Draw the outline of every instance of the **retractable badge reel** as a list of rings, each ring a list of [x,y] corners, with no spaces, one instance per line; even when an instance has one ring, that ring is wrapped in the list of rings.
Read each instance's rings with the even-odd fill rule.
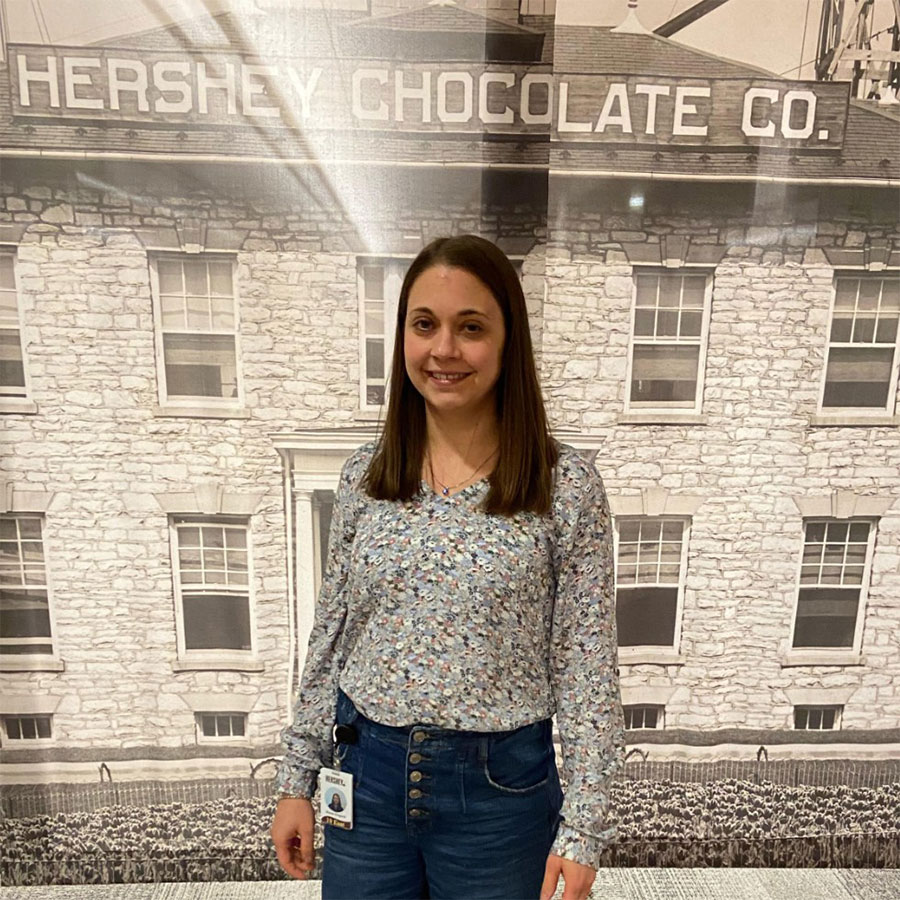
[[[318,775],[320,792],[320,813],[322,823],[350,830],[353,826],[353,774],[340,771],[340,759],[336,768],[323,767]],[[333,739],[334,743],[356,744],[358,739],[356,729],[349,725],[336,725],[333,730]]]

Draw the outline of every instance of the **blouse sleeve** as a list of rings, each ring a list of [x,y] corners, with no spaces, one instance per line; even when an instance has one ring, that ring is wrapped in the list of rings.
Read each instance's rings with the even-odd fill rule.
[[[293,713],[292,723],[283,728],[280,735],[284,751],[283,759],[275,778],[275,792],[281,796],[313,798],[320,768],[331,765],[332,734],[337,698],[337,681],[339,673],[339,646],[347,613],[346,587],[355,532],[355,513],[356,471],[359,457],[356,453],[348,459],[342,468],[334,503],[325,568],[315,608],[313,626],[309,636],[306,658]]]
[[[614,564],[610,509],[602,480],[593,465],[582,461],[573,480],[576,496],[569,498],[572,508],[557,549],[557,591],[554,605],[550,646],[550,675],[562,752],[562,767],[568,785],[561,811],[562,819],[551,853],[598,869],[601,851],[615,840],[618,831],[609,818],[610,786],[613,777],[624,764],[625,732],[617,665]]]

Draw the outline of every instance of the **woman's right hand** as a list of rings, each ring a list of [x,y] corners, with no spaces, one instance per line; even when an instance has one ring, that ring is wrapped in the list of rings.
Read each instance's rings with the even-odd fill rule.
[[[276,850],[278,862],[287,874],[298,879],[304,879],[313,871],[315,862],[314,839],[314,814],[312,802],[304,798],[283,798],[278,801],[271,829],[271,837]]]

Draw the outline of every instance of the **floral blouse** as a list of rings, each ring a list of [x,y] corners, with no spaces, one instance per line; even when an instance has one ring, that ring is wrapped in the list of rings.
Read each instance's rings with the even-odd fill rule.
[[[343,466],[335,499],[327,559],[293,720],[280,734],[286,751],[275,782],[279,795],[313,797],[319,768],[332,764],[332,735],[338,684],[367,718],[394,727],[427,721],[444,728],[483,731],[509,730],[556,715],[566,789],[560,826],[551,853],[597,868],[601,851],[616,838],[616,827],[608,819],[610,780],[624,763],[625,733],[618,678],[611,515],[603,482],[593,465],[569,445],[560,444],[551,512],[544,516],[522,511],[512,517],[486,514],[476,508],[490,486],[485,478],[446,498],[424,482],[410,502],[373,500],[358,485],[376,448],[372,441],[354,452]]]

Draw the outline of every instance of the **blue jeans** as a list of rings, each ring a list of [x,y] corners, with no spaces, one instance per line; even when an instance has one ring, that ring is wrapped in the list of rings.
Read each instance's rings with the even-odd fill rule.
[[[358,743],[337,743],[334,754],[342,770],[354,776],[354,824],[351,831],[325,824],[322,900],[360,900],[364,898],[428,900],[538,900],[547,858],[557,831],[563,798],[556,765],[550,718],[503,733],[450,730],[423,723],[404,727],[385,726],[363,716],[339,688],[335,723],[355,726]]]

